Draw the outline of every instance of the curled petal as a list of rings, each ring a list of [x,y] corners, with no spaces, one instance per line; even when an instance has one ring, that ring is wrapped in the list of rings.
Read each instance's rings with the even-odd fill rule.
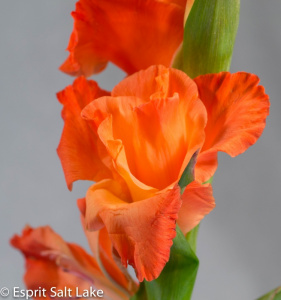
[[[112,62],[129,74],[148,67],[153,64],[161,64],[170,66],[174,53],[183,39],[183,22],[185,6],[185,1],[135,0],[102,0],[80,0],[76,5],[76,10],[72,14],[74,21],[74,28],[72,32],[67,50],[71,53],[65,62],[59,69],[71,75],[82,75],[89,76],[104,69],[108,61]]]
[[[213,169],[215,169],[216,159],[209,153],[215,153],[220,150],[227,153],[233,157],[242,153],[255,143],[262,133],[265,126],[266,118],[269,113],[269,97],[266,95],[263,87],[258,85],[259,79],[256,75],[240,72],[233,74],[227,72],[223,72],[218,74],[210,74],[200,76],[194,79],[198,87],[199,95],[207,110],[208,116],[208,122],[205,130],[206,134],[205,142],[202,148],[201,153],[205,155],[204,160],[210,164],[213,160]],[[204,178],[206,181],[210,178]]]
[[[93,125],[81,118],[81,111],[85,106],[96,98],[109,94],[108,93],[100,89],[95,81],[87,81],[83,76],[75,80],[73,84],[57,94],[58,99],[63,105],[62,116],[65,122],[63,131],[57,151],[61,161],[67,184],[70,190],[72,187],[72,183],[77,180],[90,180],[95,181],[112,177],[111,173],[105,165],[103,161],[104,151],[104,147],[96,135]]]
[[[105,225],[114,247],[121,258],[122,264],[126,267],[128,263],[134,267],[139,281],[143,281],[144,278],[149,281],[158,277],[169,258],[170,248],[172,244],[172,240],[175,236],[175,222],[181,203],[179,187],[160,193],[151,198],[132,203],[126,203],[115,190],[114,186],[111,191],[106,189],[96,189],[95,185],[88,190],[86,198],[86,213],[85,217],[86,225],[89,230],[96,230]]]
[[[195,181],[194,181],[187,186],[182,196],[182,206],[179,212],[178,218],[177,222],[183,233],[186,234],[197,225],[204,217],[206,215],[215,207],[215,200],[212,194],[212,188],[210,184],[205,184],[203,185]]]

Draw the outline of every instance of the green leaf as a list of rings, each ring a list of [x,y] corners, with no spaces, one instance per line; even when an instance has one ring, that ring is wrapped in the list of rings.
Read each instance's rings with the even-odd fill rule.
[[[281,287],[279,287],[275,289],[263,296],[257,299],[258,300],[281,300]]]
[[[136,294],[129,299],[131,300],[148,300],[146,293],[145,284],[143,281],[141,284],[140,282],[140,286]]]
[[[223,71],[228,71],[230,67],[233,49],[239,22],[240,0],[195,0],[195,1],[185,24],[184,37],[182,52],[178,54],[174,66],[186,72],[189,76],[193,78],[199,75],[210,73],[215,73]]]
[[[171,248],[171,252],[169,261],[158,278],[150,282],[145,281],[145,286],[148,300],[187,300],[191,299],[191,296],[196,277],[199,261],[178,226],[176,227],[177,235],[173,241],[173,245]],[[137,298],[133,300],[138,300],[142,298]]]

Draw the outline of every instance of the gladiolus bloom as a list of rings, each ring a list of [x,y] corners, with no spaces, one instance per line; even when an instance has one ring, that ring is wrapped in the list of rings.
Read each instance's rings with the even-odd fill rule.
[[[85,290],[89,291],[91,287],[97,290],[103,290],[105,299],[129,299],[132,293],[129,289],[129,282],[125,276],[118,268],[111,258],[109,267],[115,271],[115,279],[106,277],[100,269],[95,259],[84,251],[81,247],[75,244],[64,242],[62,238],[47,226],[34,229],[28,226],[23,231],[21,236],[15,235],[11,240],[12,246],[18,249],[24,254],[26,261],[26,272],[24,278],[25,283],[28,289],[35,291],[45,289],[44,295],[39,293],[32,298],[41,299],[45,298],[50,299],[54,299],[54,292],[63,291],[68,290],[67,295],[63,294],[64,298],[75,298],[77,291],[81,294]]]
[[[74,28],[70,38],[69,44],[67,49],[70,53],[67,59],[60,68],[63,72],[77,76],[81,75],[88,76],[101,71],[106,67],[108,61],[113,63],[129,74],[156,64],[161,64],[166,66],[170,66],[175,53],[183,39],[185,6],[187,2],[189,8],[194,1],[186,0],[113,0],[79,0],[76,5],[76,9],[72,14],[74,21]]]
[[[86,228],[90,230],[99,230],[105,227],[115,249],[118,253],[124,266],[131,264],[135,269],[139,280],[152,280],[158,276],[169,258],[170,249],[175,232],[176,219],[184,234],[191,230],[214,206],[211,186],[203,183],[213,175],[217,165],[217,151],[224,151],[234,156],[244,151],[258,139],[264,127],[269,105],[268,98],[255,75],[244,73],[223,73],[200,76],[193,80],[181,71],[160,66],[152,66],[125,79],[114,88],[111,95],[98,98],[88,104],[82,111],[82,115],[103,146],[103,162],[119,176],[102,180],[89,189],[86,196],[84,213]],[[188,185],[181,197],[177,184],[186,166],[195,152],[199,152],[198,159],[195,168],[195,181]],[[94,149],[88,148],[83,151],[96,153]]]
[[[193,217],[187,220],[179,221],[185,232],[193,228],[215,206],[210,185],[200,187],[206,192],[207,198],[202,199],[201,194],[194,193],[196,189],[187,188],[182,198],[177,184],[184,170],[194,153],[202,147],[205,135],[204,130],[207,120],[206,110],[199,98],[196,85],[190,78],[180,71],[159,66],[150,68],[135,74],[123,81],[114,88],[110,97],[102,97],[91,102],[82,112],[83,117],[94,124],[97,129],[97,134],[104,145],[115,168],[127,185],[129,191],[125,191],[118,182],[110,179],[99,182],[90,188],[86,196],[86,204],[85,221],[89,230],[97,230],[106,227],[113,244],[125,266],[129,263],[134,266],[139,280],[151,280],[158,277],[169,257],[172,240],[175,236],[175,222],[181,207],[188,208]],[[185,206],[183,202],[193,204]]]

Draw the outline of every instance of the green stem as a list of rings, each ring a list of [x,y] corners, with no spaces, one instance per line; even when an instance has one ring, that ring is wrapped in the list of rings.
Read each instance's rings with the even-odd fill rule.
[[[189,232],[186,235],[186,239],[188,242],[193,252],[196,254],[197,246],[197,237],[199,229],[199,225],[201,224],[199,224]]]

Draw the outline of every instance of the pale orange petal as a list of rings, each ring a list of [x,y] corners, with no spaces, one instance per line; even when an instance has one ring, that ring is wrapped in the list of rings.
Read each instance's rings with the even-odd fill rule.
[[[134,201],[149,197],[156,192],[156,190],[147,186],[141,182],[131,173],[129,169],[126,155],[130,155],[130,150],[134,153],[132,148],[131,148],[125,152],[124,146],[120,139],[120,135],[128,140],[131,140],[132,130],[127,130],[135,124],[134,117],[131,113],[133,112],[135,106],[142,103],[141,98],[131,97],[102,97],[96,101],[92,102],[83,110],[82,115],[86,120],[93,121],[98,129],[98,133],[108,152],[114,162],[115,167],[120,175],[124,178],[131,192],[132,197]],[[118,158],[118,165],[115,164]],[[122,181],[118,178],[119,183]],[[123,190],[125,187],[123,184]]]
[[[95,81],[87,81],[83,76],[74,81],[73,85],[68,87],[57,94],[59,100],[63,105],[62,117],[63,117],[65,123],[61,139],[57,151],[61,161],[67,184],[70,190],[72,187],[72,183],[77,180],[88,180],[97,181],[106,178],[111,178],[112,176],[110,171],[103,162],[104,158],[103,158],[105,150],[103,145],[98,138],[92,125],[81,118],[81,111],[85,106],[96,98],[107,94],[109,93],[100,89]]]
[[[122,264],[126,267],[128,263],[134,267],[138,278],[141,282],[144,278],[147,280],[152,280],[158,277],[169,258],[170,248],[172,244],[172,239],[176,236],[175,227],[175,221],[181,204],[179,187],[177,187],[148,199],[132,203],[126,203],[119,194],[113,193],[116,191],[116,187],[111,190],[103,189],[96,189],[95,185],[88,190],[86,198],[86,210],[85,221],[89,230],[96,230],[105,226],[108,232],[114,247],[117,251],[121,258]],[[108,187],[109,182],[105,183]]]
[[[71,53],[65,63],[59,68],[71,75],[82,75],[89,76],[100,71],[105,68],[107,61],[111,61],[126,72],[130,74],[142,69],[146,68],[153,64],[162,64],[166,66],[170,66],[173,55],[183,39],[183,21],[185,8],[183,0],[171,1],[149,0],[113,0],[79,0],[76,5],[76,10],[72,14],[74,21],[74,27],[67,50]]]
[[[253,145],[261,135],[265,126],[266,118],[269,113],[269,97],[266,95],[263,87],[258,85],[260,79],[255,75],[241,72],[233,74],[227,72],[223,72],[218,74],[210,74],[200,76],[194,79],[198,87],[199,96],[206,107],[208,115],[208,122],[205,130],[206,134],[206,139],[201,151],[205,155],[213,152],[222,151],[227,153],[233,157],[247,150],[249,146]],[[207,162],[213,161],[213,170],[217,162],[212,155],[212,159]],[[200,154],[198,159],[200,160]]]
[[[202,103],[198,98],[196,86],[187,75],[180,71],[159,66],[153,66],[148,69],[137,73],[125,79],[114,88],[112,93],[113,97],[105,97],[98,99],[90,104],[83,110],[82,114],[86,119],[94,121],[98,129],[98,134],[115,163],[118,171],[123,177],[127,183],[134,199],[139,199],[141,191],[133,189],[133,184],[140,186],[145,191],[145,186],[160,189],[165,188],[177,182],[194,152],[201,148],[204,141],[204,129],[206,122],[206,112]]]
[[[186,234],[197,225],[204,217],[206,215],[215,207],[215,200],[212,194],[212,188],[210,184],[203,185],[195,181],[194,181],[187,186],[182,196],[182,206],[179,212],[178,218],[177,222],[183,233]]]

